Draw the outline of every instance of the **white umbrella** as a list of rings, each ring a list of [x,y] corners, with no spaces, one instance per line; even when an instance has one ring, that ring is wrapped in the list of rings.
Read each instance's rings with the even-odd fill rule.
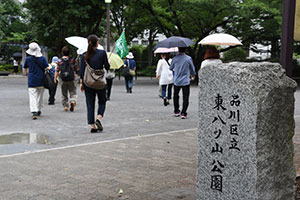
[[[242,43],[235,37],[229,34],[221,33],[214,33],[216,34],[212,34],[202,39],[199,43],[199,44],[206,45],[226,45],[231,46],[242,45]]]
[[[88,46],[88,42],[87,38],[82,37],[78,36],[70,36],[72,37],[68,37],[64,39],[70,44],[78,48],[77,52],[78,54],[82,54],[87,51]],[[103,49],[105,48],[99,44],[97,48],[98,49],[104,50]]]
[[[160,47],[158,48],[153,52],[156,53],[167,53],[178,52],[178,48],[177,47],[169,48]]]

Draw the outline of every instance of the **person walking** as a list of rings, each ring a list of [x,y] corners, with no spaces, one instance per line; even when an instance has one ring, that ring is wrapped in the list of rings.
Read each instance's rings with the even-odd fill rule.
[[[130,53],[125,57],[127,58],[124,62],[125,68],[128,68],[129,74],[125,75],[124,74],[125,80],[125,84],[127,93],[132,93],[133,83],[133,77],[135,73],[136,67],[136,63],[134,59],[133,53],[132,52],[128,52]]]
[[[33,120],[37,119],[37,117],[41,115],[41,110],[43,106],[44,81],[44,72],[48,66],[48,62],[44,56],[42,56],[41,50],[38,44],[34,42],[29,44],[29,49],[25,52],[29,55],[26,59],[24,65],[24,71],[26,76],[28,76],[28,87],[29,99],[30,111],[32,115]]]
[[[107,100],[110,100],[111,90],[113,82],[113,80],[115,77],[115,71],[113,70],[107,70],[105,77],[106,77],[107,87],[107,91],[106,96],[107,94]]]
[[[57,66],[54,79],[54,83],[58,82],[57,81],[58,76],[59,77],[59,81],[61,84],[62,102],[63,108],[64,106],[64,111],[68,111],[70,106],[70,111],[73,112],[76,105],[77,93],[76,87],[75,74],[73,64],[69,56],[69,51],[68,47],[64,46],[61,51],[62,55],[63,55],[60,62],[58,64],[58,68]],[[70,96],[70,101],[68,97],[68,96]]]
[[[206,51],[204,56],[204,60],[201,64],[201,68],[199,69],[201,69],[206,66],[210,64],[218,64],[222,63],[222,59],[221,61],[220,58],[219,52],[216,48],[215,46],[209,46]]]
[[[87,87],[84,83],[84,75],[87,63],[91,68],[96,69],[104,69],[109,70],[110,66],[108,62],[106,51],[97,49],[99,42],[99,38],[95,35],[88,35],[88,48],[87,52],[82,55],[80,69],[80,89],[85,95],[87,111],[87,119],[88,123],[91,127],[90,133],[95,133],[98,131],[103,131],[103,126],[101,122],[104,116],[106,105],[106,88],[99,90],[94,89]],[[98,105],[97,118],[95,122],[95,101],[96,95],[98,98]]]
[[[169,59],[170,54],[166,53],[167,54],[161,54],[161,59],[158,61],[156,73],[156,78],[159,79],[159,85],[161,86],[162,90],[162,95],[163,103],[166,107],[169,103],[170,98],[171,100],[172,94],[173,78],[173,74],[171,70],[169,69],[171,61],[173,60]],[[167,91],[167,87],[168,89],[168,94]]]
[[[55,57],[52,57],[52,60],[47,69],[53,78],[53,81],[55,77],[55,73],[58,66],[57,63],[59,62],[59,58],[57,56],[53,56]],[[56,79],[54,88],[49,88],[49,94],[48,105],[54,105],[55,103],[55,96],[57,88],[57,79]]]
[[[187,111],[189,103],[190,87],[190,78],[194,78],[196,73],[195,72],[195,68],[191,57],[185,54],[186,48],[180,47],[179,48],[179,52],[172,60],[172,62],[170,68],[173,72],[174,80],[174,94],[173,98],[174,108],[174,116],[177,117],[181,116],[182,120],[187,118]],[[179,104],[179,93],[182,88],[183,102],[182,109],[180,113]]]

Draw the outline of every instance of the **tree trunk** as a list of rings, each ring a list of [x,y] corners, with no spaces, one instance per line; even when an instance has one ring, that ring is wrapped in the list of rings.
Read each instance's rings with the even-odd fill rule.
[[[147,66],[152,66],[153,56],[152,52],[153,46],[153,41],[155,37],[155,33],[153,37],[152,35],[153,33],[151,29],[149,32],[148,43],[149,41],[148,56],[148,62]]]

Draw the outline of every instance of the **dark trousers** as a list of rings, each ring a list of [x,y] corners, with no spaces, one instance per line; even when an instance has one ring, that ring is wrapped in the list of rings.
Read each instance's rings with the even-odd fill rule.
[[[174,94],[173,98],[174,108],[174,112],[180,112],[179,107],[179,95],[180,89],[182,89],[183,101],[182,109],[181,114],[187,114],[187,110],[189,103],[190,86],[191,85],[183,86],[178,86],[174,85]]]
[[[54,103],[55,101],[55,96],[57,88],[57,83],[56,83],[54,88],[49,89],[49,96],[48,103]]]
[[[133,85],[133,76],[125,76],[125,81],[126,91],[128,92],[132,89]]]
[[[163,98],[167,97],[168,100],[169,98],[169,101],[172,97],[172,88],[173,84],[170,84],[166,85],[161,85],[162,89],[162,96]],[[168,93],[167,90],[167,86],[168,88]]]
[[[113,83],[113,79],[106,79],[107,85],[107,99],[110,99],[112,85]]]
[[[98,98],[98,110],[97,114],[100,115],[104,116],[104,114],[106,106],[106,88],[102,90],[97,90],[85,87],[85,93],[87,110],[87,114],[88,124],[94,124],[95,122],[95,104],[96,94]]]

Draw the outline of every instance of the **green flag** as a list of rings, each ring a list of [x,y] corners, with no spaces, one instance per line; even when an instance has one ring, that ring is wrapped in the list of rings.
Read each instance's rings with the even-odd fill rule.
[[[116,51],[118,55],[122,58],[126,56],[129,53],[126,40],[125,36],[125,32],[122,32],[121,36],[119,38],[116,42]]]

